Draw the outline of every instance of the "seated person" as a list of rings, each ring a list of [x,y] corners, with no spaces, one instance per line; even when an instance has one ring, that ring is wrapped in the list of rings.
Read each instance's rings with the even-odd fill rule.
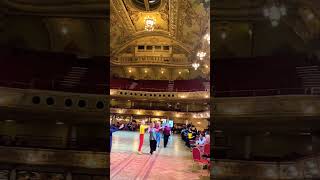
[[[196,141],[196,145],[199,146],[204,146],[206,143],[206,138],[202,135],[204,134],[200,134],[200,136],[198,140]]]

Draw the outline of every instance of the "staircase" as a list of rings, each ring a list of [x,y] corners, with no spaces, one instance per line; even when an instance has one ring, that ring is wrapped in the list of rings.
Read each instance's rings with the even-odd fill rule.
[[[80,84],[81,79],[84,77],[88,70],[88,68],[84,67],[72,67],[71,71],[70,71],[65,75],[63,80],[60,82],[62,87],[74,87]]]
[[[174,91],[174,81],[169,80],[168,87],[168,91]]]
[[[303,87],[305,88],[309,88],[316,87],[320,88],[320,70],[319,66],[304,66],[300,67],[296,67],[296,69],[297,75],[301,78]]]

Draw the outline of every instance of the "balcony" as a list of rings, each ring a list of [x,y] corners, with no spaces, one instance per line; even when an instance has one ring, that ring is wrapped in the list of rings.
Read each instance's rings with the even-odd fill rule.
[[[145,56],[137,57],[139,56],[134,57],[131,56],[127,57],[118,57],[117,59],[113,59],[111,62],[114,64],[119,65],[125,65],[123,66],[130,65],[157,65],[176,66],[191,66],[192,61],[191,63],[187,58],[175,57],[169,57],[151,56]]]

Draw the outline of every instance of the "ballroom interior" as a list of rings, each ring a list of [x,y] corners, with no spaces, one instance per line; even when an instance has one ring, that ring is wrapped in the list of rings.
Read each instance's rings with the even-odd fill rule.
[[[111,0],[110,5],[110,98],[110,121],[112,125],[119,128],[124,123],[124,128],[112,134],[112,147],[110,155],[110,179],[127,179],[135,177],[137,179],[159,179],[165,177],[172,179],[209,179],[209,161],[206,157],[206,169],[201,169],[203,165],[196,162],[193,158],[192,148],[186,146],[180,135],[182,130],[188,125],[197,130],[196,140],[200,133],[207,132],[209,137],[210,119],[210,6],[209,1],[200,0],[125,0],[121,1]],[[153,154],[149,155],[149,133],[145,132],[142,154],[138,154],[139,138],[139,127],[141,128],[143,122],[149,124],[154,123],[169,124],[173,131],[166,148],[161,144]],[[208,142],[209,152],[210,147]]]

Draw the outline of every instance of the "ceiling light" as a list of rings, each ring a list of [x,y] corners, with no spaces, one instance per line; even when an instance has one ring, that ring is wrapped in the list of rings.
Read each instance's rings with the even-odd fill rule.
[[[60,121],[57,121],[56,124],[59,125],[63,125],[64,123]]]
[[[133,70],[129,69],[129,73],[133,72],[131,71]]]
[[[307,17],[308,20],[310,20],[314,19],[314,14],[313,13],[309,13]]]
[[[161,71],[161,74],[165,73],[163,72],[165,71]]]
[[[156,25],[156,20],[148,16],[145,18],[145,30],[149,31],[153,31],[154,29],[155,23]]]
[[[149,71],[145,70],[144,72],[147,73]]]
[[[179,73],[180,74],[181,74],[180,70]]]
[[[61,31],[65,36],[68,32],[68,30],[64,25],[61,30]]]
[[[224,39],[226,39],[227,36],[226,32],[222,32],[221,34],[221,38]]]

